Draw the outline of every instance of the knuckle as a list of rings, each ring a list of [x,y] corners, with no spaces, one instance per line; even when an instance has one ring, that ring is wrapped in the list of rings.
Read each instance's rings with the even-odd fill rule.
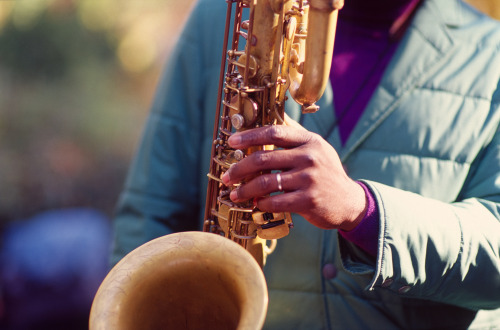
[[[254,160],[254,162],[256,166],[260,167],[267,164],[268,163],[270,159],[270,155],[269,153],[261,152],[257,152],[253,154]]]
[[[321,204],[319,196],[311,189],[308,189],[306,193],[304,195],[304,204],[308,206],[308,209],[316,209],[322,205],[319,204]]]
[[[258,184],[261,190],[267,191],[271,188],[271,184],[272,185],[270,176],[266,175],[263,175],[258,178]]]
[[[306,153],[302,155],[302,160],[301,160],[304,165],[308,167],[311,167],[316,165],[318,161],[317,156],[312,153]]]
[[[307,139],[309,143],[320,143],[324,140],[323,139],[319,134],[312,132],[308,132],[308,134]]]
[[[271,125],[267,132],[268,136],[268,138],[272,141],[279,141],[283,139],[285,135],[285,132],[282,125]]]
[[[299,174],[299,178],[302,183],[308,185],[312,185],[310,184],[314,183],[314,177],[312,173],[308,171],[303,171]]]
[[[318,209],[322,208],[323,204],[321,197],[318,193],[314,193],[311,197],[311,208],[314,209]]]

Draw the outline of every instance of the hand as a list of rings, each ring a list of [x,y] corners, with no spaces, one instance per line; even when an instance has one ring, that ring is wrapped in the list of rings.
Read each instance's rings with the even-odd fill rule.
[[[257,206],[260,210],[268,212],[294,212],[299,214],[317,227],[325,229],[339,228],[345,230],[352,230],[362,219],[366,211],[365,193],[361,186],[348,177],[334,148],[317,134],[308,131],[289,118],[285,119],[286,125],[268,126],[249,130],[233,134],[229,139],[230,146],[236,149],[245,149],[251,146],[272,145],[282,149],[270,151],[256,151],[232,166],[222,178],[225,186],[249,180],[232,191],[230,197],[235,202],[257,198]],[[272,170],[281,170],[281,183],[283,194],[267,195],[279,191],[278,173],[268,173]],[[263,170],[266,174],[260,174]]]

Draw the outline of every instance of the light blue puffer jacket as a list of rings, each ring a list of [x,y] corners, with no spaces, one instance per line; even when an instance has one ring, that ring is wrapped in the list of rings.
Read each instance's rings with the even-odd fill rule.
[[[299,107],[289,100],[286,111],[308,129],[320,134],[336,148],[351,178],[365,181],[374,194],[380,211],[379,251],[376,260],[371,260],[352,244],[338,237],[336,231],[319,230],[298,216],[294,216],[295,227],[289,236],[279,241],[277,251],[269,257],[265,271],[271,298],[265,328],[288,329],[318,329],[477,328],[500,327],[500,132],[500,23],[481,14],[459,0],[426,0],[417,13],[363,115],[345,145],[341,145],[334,118],[332,89],[328,87],[320,103],[319,113],[301,116]],[[198,229],[202,221],[219,72],[223,28],[226,4],[221,0],[200,0],[186,26],[164,74],[134,162],[119,204],[115,225],[114,263],[135,247],[156,237],[180,230]],[[326,264],[333,264],[338,273],[334,279],[323,278],[322,269]]]

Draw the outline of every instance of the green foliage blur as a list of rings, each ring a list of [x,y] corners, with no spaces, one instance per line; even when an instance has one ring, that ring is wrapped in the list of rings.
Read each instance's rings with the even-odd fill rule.
[[[168,36],[178,34],[191,1],[147,0],[140,2],[129,0],[116,1],[80,0],[2,0],[0,4],[0,224],[27,218],[43,210],[72,207],[89,207],[97,209],[111,217],[133,153],[136,147],[161,68],[175,40]]]
[[[57,79],[71,74],[71,68],[79,66],[84,57],[95,63],[113,64],[115,46],[101,34],[86,31],[79,23],[74,12],[70,12],[64,15],[55,15],[45,10],[28,28],[20,28],[15,25],[12,20],[7,23],[2,32],[0,39],[0,56],[2,63],[10,73],[26,80]]]

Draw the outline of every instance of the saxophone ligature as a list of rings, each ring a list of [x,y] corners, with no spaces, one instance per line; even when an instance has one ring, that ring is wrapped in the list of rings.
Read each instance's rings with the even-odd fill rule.
[[[292,223],[290,213],[269,213],[258,210],[250,203],[234,203],[228,198],[232,187],[226,187],[220,179],[230,166],[255,151],[273,148],[269,145],[247,150],[234,150],[228,146],[227,140],[234,132],[269,125],[284,124],[285,102],[289,94],[300,105],[305,113],[318,111],[315,103],[323,93],[329,77],[338,10],[344,5],[342,0],[226,0],[227,6],[219,87],[209,173],[203,232],[183,232],[160,237],[137,248],[125,256],[109,273],[100,286],[94,300],[90,315],[89,329],[261,329],[264,323],[268,300],[266,283],[262,270],[267,254],[271,252],[277,239],[288,234]],[[266,240],[273,242],[268,248]]]

